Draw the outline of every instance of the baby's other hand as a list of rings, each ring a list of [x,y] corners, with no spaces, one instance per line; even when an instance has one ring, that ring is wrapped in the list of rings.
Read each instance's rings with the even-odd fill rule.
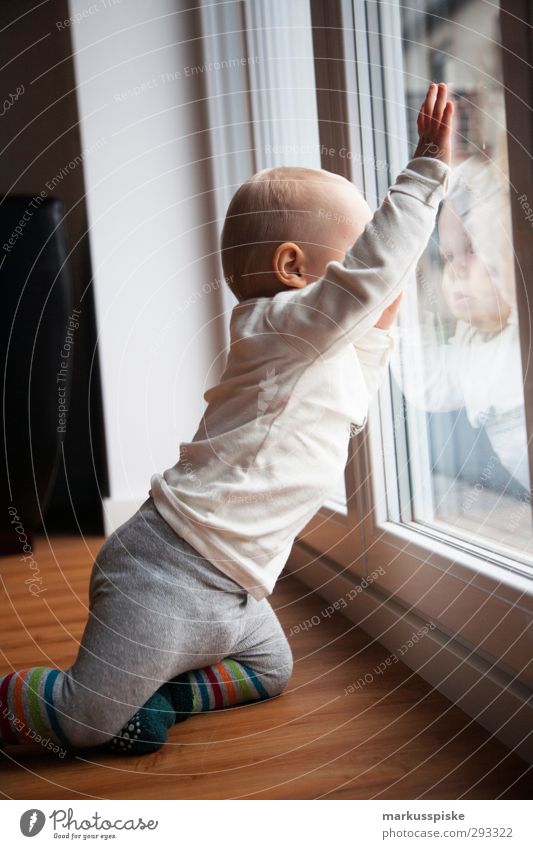
[[[389,329],[395,321],[400,305],[403,296],[403,292],[401,292],[388,308],[385,309],[381,315],[379,320],[374,326],[380,329]]]
[[[432,83],[429,87],[417,119],[417,127],[419,135],[419,141],[413,157],[426,156],[442,160],[449,166],[451,162],[451,141],[453,117],[453,102],[448,99],[447,87],[445,83],[436,84]]]

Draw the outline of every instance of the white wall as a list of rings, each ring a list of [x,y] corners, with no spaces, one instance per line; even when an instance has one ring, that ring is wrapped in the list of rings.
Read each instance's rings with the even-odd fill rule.
[[[216,248],[216,230],[210,222],[213,217],[205,134],[195,132],[205,127],[202,74],[189,70],[202,62],[194,14],[175,10],[190,5],[172,0],[98,0],[92,7],[84,0],[70,0],[70,12],[86,186],[99,342],[111,498],[105,504],[106,532],[130,516],[148,494],[151,474],[175,464],[181,441],[192,437],[204,408],[203,393],[219,374],[224,358],[225,334],[218,315],[222,304],[219,266],[211,254]]]

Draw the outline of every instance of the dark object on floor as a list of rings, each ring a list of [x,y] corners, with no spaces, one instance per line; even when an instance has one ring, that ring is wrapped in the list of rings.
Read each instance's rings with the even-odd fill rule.
[[[33,533],[40,525],[58,469],[68,413],[75,329],[69,318],[72,308],[70,283],[63,230],[63,207],[60,201],[51,197],[3,196],[0,205],[0,239],[3,247],[0,274],[2,309],[0,313],[0,364],[2,368],[3,422],[0,451],[0,478],[2,482],[2,502],[0,508],[0,553],[28,552]]]

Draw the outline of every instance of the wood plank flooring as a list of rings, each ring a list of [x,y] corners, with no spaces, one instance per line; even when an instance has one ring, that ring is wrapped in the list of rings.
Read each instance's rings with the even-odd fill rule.
[[[117,757],[88,749],[62,759],[36,746],[10,747],[0,752],[0,790],[5,798],[18,799],[319,799],[531,799],[533,770],[399,661],[383,675],[352,695],[344,695],[345,688],[387,657],[388,652],[339,614],[290,638],[295,660],[294,674],[284,695],[270,701],[195,716],[171,729],[168,745],[153,755],[137,758]],[[25,581],[32,573],[19,556],[1,558],[0,673],[35,665],[67,667],[75,658],[86,618],[88,579],[92,561],[103,539],[59,537],[36,540],[35,555],[42,577],[40,597],[32,596]],[[320,612],[325,603],[291,576],[282,576],[271,599],[288,636],[292,627]]]

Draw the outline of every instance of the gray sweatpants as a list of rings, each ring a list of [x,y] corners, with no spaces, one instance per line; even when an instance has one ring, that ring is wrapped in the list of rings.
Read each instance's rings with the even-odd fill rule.
[[[171,529],[148,498],[135,514],[106,540],[95,559],[89,585],[89,615],[76,661],[55,684],[53,702],[62,728],[73,746],[95,746],[109,740],[164,682],[183,672],[213,664],[229,656],[247,665],[260,675],[269,695],[280,694],[291,676],[293,664],[292,653],[279,621],[267,599],[257,600],[203,557]]]

